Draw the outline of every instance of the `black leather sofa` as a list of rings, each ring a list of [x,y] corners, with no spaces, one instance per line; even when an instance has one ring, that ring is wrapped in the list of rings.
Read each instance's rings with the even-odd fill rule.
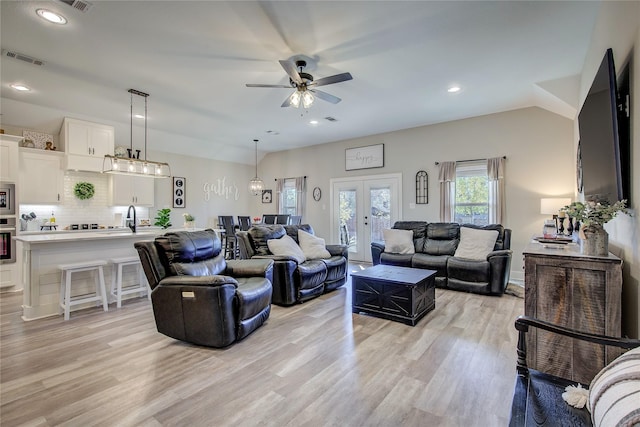
[[[272,289],[273,261],[267,259],[257,260],[225,260],[220,239],[213,230],[170,232],[151,241],[143,241],[134,243],[152,292],[151,297],[156,326],[159,332],[176,339],[200,345],[214,347],[224,347],[249,335],[266,321],[270,314]]]
[[[240,231],[236,233],[241,259],[269,259],[274,261],[273,286],[273,292],[272,303],[285,306],[303,302],[333,290],[343,285],[347,281],[348,254],[347,245],[325,245],[332,257],[325,259],[317,259],[309,260],[299,263],[291,257],[280,255],[273,255],[268,248],[267,241],[271,239],[278,239],[287,234],[298,243],[298,229],[314,234],[313,228],[308,224],[299,225],[259,225],[251,227],[248,231]]]
[[[384,252],[385,245],[377,242],[371,243],[372,259],[374,265],[381,264],[436,270],[435,284],[439,287],[482,294],[499,295],[503,294],[508,283],[512,253],[510,249],[511,231],[498,224],[483,226],[477,226],[469,224],[445,223],[430,223],[423,221],[397,221],[392,228],[413,231],[415,254],[401,254]],[[498,235],[493,251],[487,255],[486,260],[473,260],[454,257],[460,238],[460,227],[467,227],[485,230],[498,230]]]

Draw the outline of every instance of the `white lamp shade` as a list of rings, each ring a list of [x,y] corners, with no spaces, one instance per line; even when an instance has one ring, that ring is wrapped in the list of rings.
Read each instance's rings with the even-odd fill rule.
[[[569,205],[571,202],[571,198],[540,198],[540,213],[546,215],[555,215],[565,206]]]

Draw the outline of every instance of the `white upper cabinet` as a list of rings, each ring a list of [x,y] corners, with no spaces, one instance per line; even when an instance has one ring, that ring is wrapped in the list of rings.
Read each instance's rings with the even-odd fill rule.
[[[20,149],[20,198],[19,202],[23,204],[58,204],[62,202],[64,186],[64,172],[62,168],[63,158],[63,154],[56,152],[48,152],[26,151],[30,149]]]
[[[113,155],[115,142],[115,132],[113,127],[106,125],[74,119],[69,118],[65,118],[63,122],[60,138],[64,144],[66,155],[66,169],[98,172],[102,172],[104,156],[108,154]]]
[[[18,141],[23,138],[19,137],[0,134],[0,181],[14,183],[18,181]]]
[[[115,206],[123,205],[124,206],[132,205],[144,207],[150,207],[154,206],[154,187],[155,179],[147,177],[142,177],[126,175],[110,175],[110,205]]]

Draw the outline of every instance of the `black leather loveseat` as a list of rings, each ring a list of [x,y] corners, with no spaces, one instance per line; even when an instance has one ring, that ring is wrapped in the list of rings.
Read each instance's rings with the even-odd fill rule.
[[[224,347],[245,337],[262,325],[269,318],[271,305],[273,262],[269,260],[225,260],[220,239],[213,230],[188,232],[184,231],[168,233],[151,241],[144,241],[135,243],[143,268],[152,291],[151,298],[156,325],[159,332],[176,339],[200,345],[214,347]]]
[[[408,230],[413,231],[413,241],[415,253],[409,254],[390,253],[385,251],[385,245],[377,242],[371,243],[372,259],[374,265],[381,264],[436,270],[435,284],[439,287],[483,294],[500,295],[504,293],[509,279],[512,252],[510,248],[511,230],[497,224],[482,226],[476,226],[468,224],[461,225],[456,223],[430,223],[423,221],[399,221],[394,224],[393,229]],[[496,230],[498,234],[493,250],[483,260],[467,259],[454,256],[460,241],[460,227],[466,227],[482,230]]]
[[[240,231],[236,233],[241,259],[270,259],[274,261],[273,286],[273,292],[272,303],[280,305],[290,305],[303,302],[335,289],[343,285],[347,279],[348,257],[348,250],[346,245],[325,245],[331,256],[325,259],[308,259],[300,263],[293,258],[285,255],[273,255],[268,248],[267,241],[271,239],[279,239],[288,234],[294,241],[298,242],[298,229],[314,235],[313,228],[308,224],[300,225],[259,225],[251,227],[248,231]]]

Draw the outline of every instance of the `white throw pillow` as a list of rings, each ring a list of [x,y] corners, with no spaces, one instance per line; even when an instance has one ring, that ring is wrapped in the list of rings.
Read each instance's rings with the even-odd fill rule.
[[[308,259],[326,259],[332,256],[326,248],[325,240],[322,238],[313,235],[303,230],[299,229],[298,234],[299,245],[307,260]]]
[[[296,242],[289,235],[285,235],[281,238],[277,239],[273,239],[267,240],[267,244],[269,249],[272,254],[280,256],[288,256],[293,258],[299,263],[304,262],[306,258],[303,252]]]
[[[476,260],[486,260],[486,256],[493,251],[499,232],[496,230],[483,230],[466,227],[460,227],[460,242],[455,252],[454,257]]]
[[[589,406],[594,427],[615,426],[634,426],[640,423],[640,346],[623,354],[606,366],[595,376],[590,385]]]
[[[385,246],[384,252],[399,254],[415,254],[415,249],[413,239],[413,230],[391,229],[383,229],[383,235]]]

